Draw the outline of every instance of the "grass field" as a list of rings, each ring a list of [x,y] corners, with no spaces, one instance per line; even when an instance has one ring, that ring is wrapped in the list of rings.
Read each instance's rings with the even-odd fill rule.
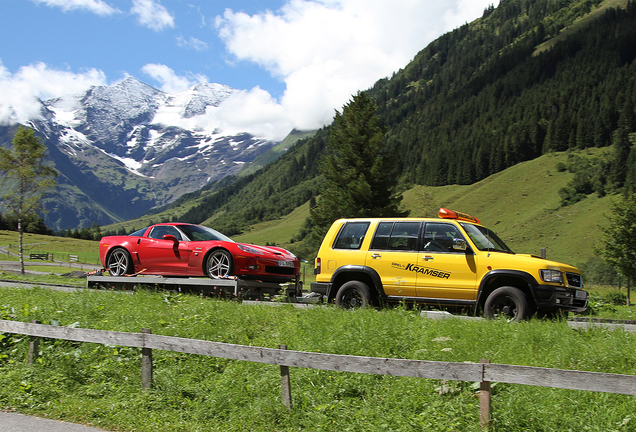
[[[57,261],[69,262],[69,255],[77,255],[79,263],[99,264],[99,242],[65,237],[59,237],[25,233],[23,239],[23,252],[27,260],[31,262],[36,262],[39,260],[28,260],[30,253],[47,253]],[[0,247],[8,247],[8,251],[16,255],[19,250],[18,245],[19,241],[17,232],[0,230]],[[0,260],[18,260],[15,256],[12,257],[5,254],[0,254]]]
[[[479,431],[477,387],[472,383],[331,372],[291,367],[293,410],[287,411],[281,402],[279,367],[154,350],[154,389],[141,391],[140,350],[114,346],[46,340],[41,343],[39,361],[31,367],[26,364],[28,338],[6,334],[0,336],[0,408],[94,425],[107,430],[130,431],[390,431]],[[288,306],[272,307],[255,306],[194,296],[141,291],[131,294],[100,291],[71,294],[39,289],[2,289],[0,318],[23,321],[37,320],[66,326],[134,332],[147,327],[157,334],[274,348],[283,343],[293,350],[352,355],[475,363],[485,358],[494,363],[629,374],[636,374],[636,336],[622,331],[592,330],[572,330],[563,322],[535,320],[512,325],[499,321],[428,320],[420,317],[418,311],[401,308],[347,312],[331,307],[300,310]],[[634,431],[634,397],[496,383],[493,388],[491,431]]]

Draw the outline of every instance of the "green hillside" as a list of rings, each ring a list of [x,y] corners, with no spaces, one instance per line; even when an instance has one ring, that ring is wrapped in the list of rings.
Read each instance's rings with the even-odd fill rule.
[[[602,236],[599,225],[605,222],[604,214],[614,196],[599,198],[594,194],[571,206],[561,207],[558,191],[572,180],[573,174],[566,171],[558,172],[556,165],[560,162],[566,162],[570,153],[564,152],[546,155],[531,161],[521,163],[472,185],[456,185],[436,187],[415,186],[404,193],[403,207],[410,210],[413,217],[436,216],[439,207],[445,207],[469,213],[479,218],[483,224],[497,232],[515,252],[541,255],[541,248],[546,248],[548,258],[577,265],[584,263],[594,255],[594,247]],[[294,244],[289,240],[297,236],[309,211],[307,203],[283,218],[253,225],[247,232],[233,237],[238,241],[264,244],[273,243],[294,249]],[[596,149],[577,153],[582,156],[594,156],[603,150]]]
[[[567,160],[568,153],[562,152],[543,156],[534,160],[518,164],[473,185],[459,186],[426,187],[418,186],[406,192],[404,203],[411,211],[411,216],[424,216],[425,212],[421,202],[431,202],[435,211],[440,207],[446,207],[468,213],[479,218],[483,224],[494,230],[515,252],[541,255],[541,248],[546,248],[548,258],[577,265],[585,262],[594,255],[594,247],[599,241],[602,235],[599,225],[605,223],[604,215],[613,197],[609,196],[601,198],[593,195],[573,205],[560,207],[559,189],[564,188],[573,177],[570,172],[558,172],[556,164]],[[428,193],[433,197],[427,201],[423,197]]]
[[[636,183],[636,152],[633,141],[636,122],[636,2],[617,0],[538,0],[534,1],[508,0],[485,11],[483,17],[435,40],[394,76],[378,81],[369,91],[378,105],[378,116],[387,129],[386,142],[399,148],[400,185],[406,190],[404,205],[415,217],[434,207],[445,206],[474,214],[505,238],[515,251],[538,254],[545,247],[549,257],[579,265],[593,256],[593,245],[599,238],[598,223],[604,223],[602,213],[616,193]],[[330,130],[327,126],[310,137],[302,137],[278,159],[254,171],[210,185],[141,220],[104,227],[104,231],[129,231],[152,222],[176,220],[210,225],[239,240],[286,245],[307,260],[318,247],[302,239],[309,205],[320,193],[322,180],[318,163],[328,143]],[[555,166],[573,154],[600,156],[597,161],[576,174]],[[582,196],[588,198],[562,208],[559,190],[569,185],[573,203]]]
[[[585,151],[553,153],[518,164],[472,185],[455,185],[431,187],[416,185],[404,193],[403,207],[411,211],[411,217],[437,216],[438,207],[446,207],[471,214],[479,218],[483,224],[497,232],[515,252],[541,255],[541,248],[546,248],[548,258],[577,265],[584,263],[594,255],[594,247],[601,238],[600,224],[606,223],[604,215],[615,196],[607,196],[600,198],[595,194],[573,205],[560,207],[561,199],[558,192],[572,180],[575,175],[567,171],[559,172],[556,165],[560,162],[567,163],[568,155],[576,154],[582,157],[594,157],[608,150],[591,149]],[[237,241],[261,244],[276,244],[295,250],[305,248],[302,243],[291,243],[292,238],[297,238],[309,213],[309,205],[308,201],[288,214],[276,219],[249,225],[243,233],[231,236]],[[173,208],[161,213],[112,226],[102,227],[104,231],[122,229],[127,232],[176,216],[197,201],[190,201],[183,207]],[[214,218],[205,223],[215,228]],[[309,260],[313,259],[313,255],[301,257]]]

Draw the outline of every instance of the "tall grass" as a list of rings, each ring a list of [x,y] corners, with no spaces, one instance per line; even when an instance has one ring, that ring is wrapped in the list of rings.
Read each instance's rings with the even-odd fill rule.
[[[41,356],[33,367],[26,365],[28,337],[0,334],[0,408],[96,425],[109,430],[164,431],[295,431],[299,430],[334,431],[479,431],[477,387],[472,383],[331,372],[299,368],[291,369],[293,409],[289,412],[282,405],[279,367],[154,350],[154,388],[142,392],[139,349],[83,343],[47,340],[40,345]],[[68,326],[134,332],[150,327],[157,334],[274,348],[283,343],[293,350],[353,355],[478,363],[483,357],[499,363],[627,374],[636,374],[636,336],[620,331],[570,329],[566,323],[536,320],[512,325],[498,321],[426,320],[417,311],[402,308],[348,312],[331,307],[298,310],[290,306],[265,307],[177,294],[139,291],[134,293],[101,292],[63,293],[40,289],[5,289],[0,300],[0,318],[29,321],[33,319]],[[628,396],[515,385],[494,384],[492,431],[582,431],[635,430],[634,396]]]

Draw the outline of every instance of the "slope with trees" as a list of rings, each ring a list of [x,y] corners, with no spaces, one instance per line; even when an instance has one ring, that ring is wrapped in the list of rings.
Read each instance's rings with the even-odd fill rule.
[[[636,78],[636,1],[507,0],[495,8],[487,8],[483,17],[439,38],[419,53],[410,64],[390,78],[380,80],[368,92],[377,103],[380,122],[386,129],[386,143],[399,153],[398,166],[402,188],[412,185],[472,184],[515,164],[557,151],[604,147],[613,149],[595,162],[586,162],[577,166],[569,161],[565,168],[581,172],[569,186],[563,188],[562,206],[591,194],[617,193],[635,182],[634,157]],[[231,178],[213,185],[196,196],[196,205],[185,206],[182,200],[166,212],[181,220],[209,223],[232,236],[255,223],[279,218],[309,200],[313,203],[322,190],[324,179],[318,171],[318,158],[324,151],[332,127],[325,127],[310,138],[301,140],[280,159],[243,178]]]

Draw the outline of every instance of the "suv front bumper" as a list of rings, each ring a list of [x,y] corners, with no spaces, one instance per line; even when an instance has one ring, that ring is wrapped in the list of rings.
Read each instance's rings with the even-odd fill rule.
[[[545,285],[538,285],[535,289],[537,308],[544,310],[559,310],[571,312],[582,312],[587,309],[589,296],[587,292],[579,289]]]

